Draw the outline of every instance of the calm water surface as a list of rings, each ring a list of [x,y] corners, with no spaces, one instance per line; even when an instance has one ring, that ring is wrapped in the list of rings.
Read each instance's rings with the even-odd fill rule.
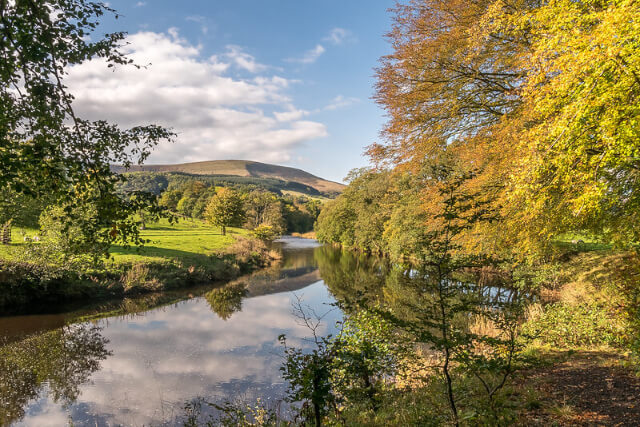
[[[171,425],[179,423],[186,402],[199,397],[212,401],[241,398],[251,401],[258,397],[275,399],[282,396],[285,388],[279,370],[282,360],[282,349],[277,340],[278,335],[285,334],[292,345],[306,346],[309,330],[299,324],[292,312],[292,305],[299,299],[320,315],[332,309],[333,295],[328,289],[318,267],[319,256],[325,265],[324,272],[336,273],[327,267],[341,262],[342,253],[308,240],[287,238],[282,241],[284,260],[279,267],[238,280],[221,289],[192,291],[196,296],[151,309],[143,308],[163,300],[129,301],[134,313],[74,324],[80,312],[43,315],[0,317],[0,423],[19,426],[62,426],[72,424],[78,426],[147,425]],[[341,315],[336,308],[325,317],[321,333],[329,333]]]

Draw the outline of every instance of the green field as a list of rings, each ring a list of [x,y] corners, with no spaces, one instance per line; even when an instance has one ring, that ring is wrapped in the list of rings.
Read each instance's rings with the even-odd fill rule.
[[[197,262],[208,255],[231,245],[235,240],[234,236],[247,235],[249,231],[238,228],[227,228],[227,235],[223,237],[219,227],[213,227],[200,220],[183,220],[176,224],[170,224],[164,220],[156,224],[149,225],[142,233],[143,238],[151,240],[141,248],[132,247],[127,249],[120,246],[112,246],[111,253],[115,262],[158,261],[178,258],[185,261],[189,260]]]
[[[142,238],[149,240],[142,248],[132,247],[126,249],[121,246],[113,246],[110,251],[115,264],[126,263],[164,261],[170,259],[179,259],[196,263],[206,260],[207,256],[216,251],[226,248],[234,242],[234,236],[248,235],[249,231],[238,228],[227,228],[227,236],[222,236],[220,228],[211,226],[202,221],[196,220],[182,220],[176,224],[170,224],[165,219],[158,223],[147,225],[147,229],[142,232]],[[0,245],[0,258],[9,259],[17,259],[25,245],[24,234],[31,237],[37,234],[37,230],[14,227],[12,234],[12,245],[8,246]]]

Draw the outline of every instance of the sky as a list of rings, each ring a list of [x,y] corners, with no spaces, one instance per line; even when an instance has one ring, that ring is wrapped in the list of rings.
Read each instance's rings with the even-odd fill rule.
[[[392,0],[125,0],[112,0],[107,3],[121,14],[120,19],[104,18],[93,40],[105,32],[124,31],[128,34],[123,50],[142,68],[124,67],[108,68],[101,59],[73,66],[67,78],[67,85],[76,98],[74,105],[80,116],[90,119],[106,119],[126,127],[153,123],[171,127],[177,134],[176,141],[159,145],[146,163],[156,164],[228,159],[252,160],[300,168],[327,179],[342,181],[350,169],[367,165],[365,147],[379,140],[379,132],[385,120],[383,111],[373,100],[376,68],[380,57],[392,51],[384,35],[390,29]]]

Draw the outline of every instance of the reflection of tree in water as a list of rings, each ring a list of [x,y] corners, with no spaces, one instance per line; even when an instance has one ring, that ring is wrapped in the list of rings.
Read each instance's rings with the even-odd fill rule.
[[[222,319],[226,321],[236,312],[241,311],[243,298],[247,295],[246,285],[242,283],[233,284],[227,285],[221,288],[214,289],[205,295],[205,297],[213,312],[217,314]]]
[[[394,266],[386,259],[362,253],[338,249],[329,245],[315,249],[315,257],[319,267],[321,276],[334,297],[348,311],[357,307],[382,304],[407,321],[415,321],[417,314],[429,307],[433,307],[437,297],[436,274],[430,270],[419,271],[398,265]],[[510,281],[498,273],[485,269],[476,269],[452,273],[443,283],[456,304],[463,305],[471,309],[465,313],[457,313],[458,323],[466,323],[460,327],[467,328],[472,312],[504,308],[512,303],[519,303],[520,293],[510,285]]]
[[[382,288],[390,271],[389,263],[385,259],[352,251],[337,249],[330,246],[324,246],[315,249],[315,257],[323,280],[334,297],[341,303],[358,301],[363,299],[370,302],[376,301],[381,295]]]
[[[21,341],[8,344],[0,347],[0,425],[7,425],[22,418],[26,406],[30,400],[38,396],[44,383],[48,384],[49,391],[54,401],[68,405],[74,402],[79,394],[79,387],[89,379],[90,375],[99,369],[101,361],[111,354],[106,348],[108,341],[100,334],[101,328],[87,324],[67,326],[56,330],[28,337]]]

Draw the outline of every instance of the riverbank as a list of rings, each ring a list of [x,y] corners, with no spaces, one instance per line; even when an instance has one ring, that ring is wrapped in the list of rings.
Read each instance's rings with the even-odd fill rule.
[[[535,364],[517,374],[513,392],[521,399],[520,419],[525,420],[527,425],[610,425],[629,426],[636,425],[640,415],[637,399],[640,388],[638,376],[640,365],[640,258],[636,252],[617,252],[606,248],[598,250],[568,253],[549,275],[540,288],[540,302],[530,307],[524,329],[537,337],[530,345],[528,350]]]
[[[558,243],[558,256],[555,261],[505,272],[504,276],[519,279],[519,288],[535,296],[521,315],[519,331],[521,348],[516,367],[500,396],[500,410],[505,424],[528,425],[637,425],[638,413],[637,397],[640,386],[637,375],[640,371],[640,256],[634,251],[618,251],[609,246],[595,242],[578,242],[564,241]],[[385,393],[382,406],[377,414],[346,413],[350,422],[374,425],[418,424],[440,413],[429,412],[435,394],[443,398],[442,389],[424,386],[409,392],[394,390]],[[472,375],[467,382],[462,374],[459,379],[466,389],[462,408],[473,407],[473,396],[482,396],[481,385],[473,383]],[[488,324],[476,332],[491,337],[496,336]],[[389,290],[388,294],[397,297],[397,291]],[[479,399],[477,407],[487,403]],[[365,280],[353,280],[361,284]]]
[[[271,250],[262,242],[249,236],[246,230],[231,228],[226,236],[222,236],[219,230],[199,221],[186,221],[179,224],[160,223],[149,225],[142,236],[150,241],[142,248],[125,248],[116,246],[111,249],[111,257],[98,267],[79,269],[64,264],[56,265],[34,262],[25,257],[27,245],[36,243],[25,243],[21,239],[21,231],[15,232],[12,245],[2,247],[0,254],[0,311],[5,313],[40,310],[50,304],[62,304],[74,301],[109,299],[154,292],[159,292],[230,280],[259,268],[265,267],[278,258],[278,254]]]

